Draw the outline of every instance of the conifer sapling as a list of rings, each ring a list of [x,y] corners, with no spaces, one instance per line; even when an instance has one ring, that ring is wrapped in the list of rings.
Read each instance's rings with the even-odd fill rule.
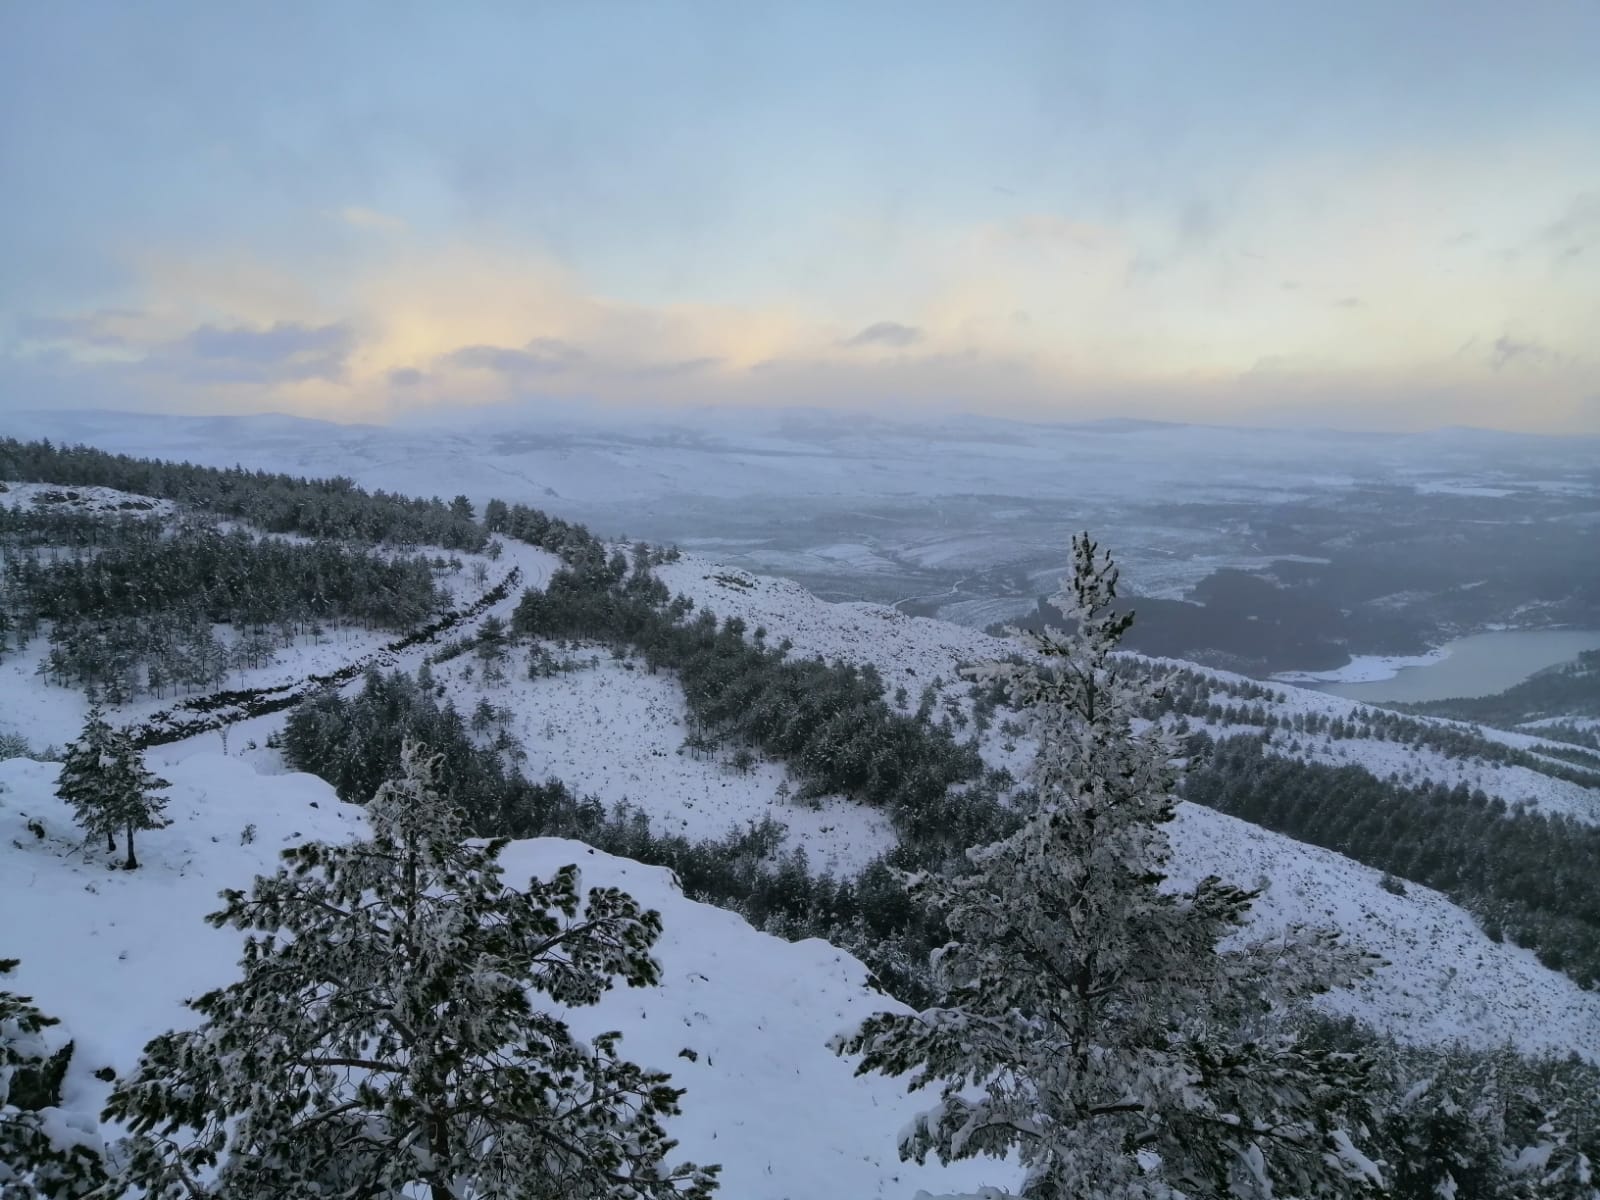
[[[114,730],[105,720],[99,707],[92,708],[78,740],[69,746],[58,777],[57,794],[73,808],[76,820],[90,836],[105,835],[108,850],[115,850],[117,833],[126,837],[125,869],[133,870],[138,866],[134,845],[135,832],[164,828],[168,823],[162,815],[167,801],[159,793],[171,785],[146,768],[141,755],[126,732]]]
[[[1191,1197],[1350,1196],[1381,1186],[1379,1168],[1360,1152],[1367,1065],[1358,1056],[1304,1047],[1282,1019],[1300,998],[1361,979],[1373,962],[1326,931],[1295,928],[1265,940],[1245,941],[1242,927],[1255,894],[1210,876],[1188,890],[1165,885],[1169,824],[1174,818],[1177,744],[1162,728],[1138,720],[1150,693],[1126,678],[1114,650],[1133,617],[1115,609],[1117,569],[1086,535],[1073,540],[1073,572],[1056,602],[1077,629],[1028,635],[1030,656],[977,669],[979,679],[998,680],[1029,714],[1038,745],[1032,775],[1038,807],[1015,835],[969,852],[970,874],[921,876],[913,890],[942,914],[953,939],[933,956],[940,1001],[924,1013],[879,1013],[834,1043],[838,1052],[861,1056],[857,1071],[909,1076],[909,1086],[937,1085],[940,1099],[902,1135],[901,1154],[917,1160],[1016,1155],[1026,1170],[1025,1195],[1050,1200]]]

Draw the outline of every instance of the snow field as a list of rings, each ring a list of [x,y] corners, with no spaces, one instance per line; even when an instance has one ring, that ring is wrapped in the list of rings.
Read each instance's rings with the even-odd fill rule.
[[[1388,961],[1358,990],[1329,993],[1317,1001],[1325,1010],[1355,1017],[1408,1042],[1423,1044],[1461,1040],[1481,1047],[1510,1043],[1525,1051],[1578,1052],[1600,1063],[1600,993],[1585,991],[1565,976],[1542,966],[1530,950],[1488,940],[1473,917],[1440,893],[1408,881],[1402,897],[1378,887],[1382,874],[1333,852],[1294,841],[1228,815],[1185,802],[1171,831],[1174,852],[1170,877],[1176,885],[1191,885],[1210,873],[1245,886],[1267,886],[1253,911],[1252,932],[1257,937],[1299,923],[1340,928],[1354,942]]]
[[[482,665],[467,654],[435,666],[432,673],[467,720],[481,699],[512,712],[509,729],[528,753],[520,768],[530,780],[558,777],[576,795],[595,795],[609,807],[625,801],[648,814],[653,830],[697,840],[716,838],[770,816],[787,826],[786,849],[805,849],[813,871],[852,875],[895,844],[895,835],[885,815],[840,797],[822,797],[817,807],[778,798],[777,792],[788,776],[782,764],[759,757],[748,773],[737,773],[728,763],[730,748],[721,748],[710,758],[695,757],[683,744],[689,735],[687,708],[676,676],[667,670],[651,676],[637,659],[616,660],[605,647],[579,644],[571,650],[549,645],[553,657],[578,663],[578,668],[531,681],[526,676],[526,649],[519,648],[508,657],[505,682],[484,685]],[[470,664],[473,680],[463,678]]]

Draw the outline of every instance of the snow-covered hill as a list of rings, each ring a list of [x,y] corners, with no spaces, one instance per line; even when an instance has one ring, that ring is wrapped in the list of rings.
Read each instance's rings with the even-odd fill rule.
[[[1299,923],[1342,928],[1350,939],[1387,960],[1357,991],[1330,993],[1318,1001],[1325,1010],[1356,1017],[1405,1041],[1421,1044],[1462,1041],[1482,1047],[1509,1043],[1527,1051],[1577,1052],[1600,1063],[1600,993],[1580,989],[1572,980],[1541,965],[1532,951],[1488,939],[1474,918],[1438,891],[1408,882],[1399,896],[1380,887],[1381,873],[1335,853],[1301,843],[1230,816],[1191,804],[1182,804],[1173,831],[1173,880],[1189,884],[1208,874],[1267,890],[1255,905],[1253,927],[1257,934]]]
[[[64,858],[71,835],[59,806],[48,796],[51,766],[5,764],[1,777],[14,783],[0,832],[0,911],[76,915],[60,926],[52,914],[27,922],[29,943],[0,945],[0,953],[89,962],[83,970],[63,965],[59,986],[36,982],[25,960],[23,987],[66,1015],[87,1023],[124,992],[125,963],[195,949],[192,967],[168,964],[153,979],[171,977],[154,1012],[167,1024],[183,1017],[177,1002],[231,962],[198,920],[216,889],[264,868],[291,836],[349,836],[360,823],[320,782],[283,774],[275,755],[247,748],[264,743],[283,715],[235,727],[230,747],[251,765],[217,756],[216,735],[178,743],[151,753],[153,764],[179,785],[177,828],[148,837],[147,870],[130,876]],[[1212,873],[1250,885],[1266,880],[1267,894],[1258,904],[1257,932],[1297,922],[1332,923],[1390,962],[1358,995],[1329,997],[1333,1009],[1359,1015],[1407,1040],[1511,1044],[1592,1054],[1600,1046],[1600,996],[1539,965],[1530,952],[1489,941],[1473,919],[1442,896],[1420,886],[1396,897],[1378,886],[1378,873],[1332,854],[1207,810],[1184,806],[1174,837],[1179,879]],[[771,815],[789,827],[788,845],[807,849],[813,868],[849,872],[892,845],[892,832],[881,814],[837,797],[815,809],[780,799],[783,764],[758,760],[748,772],[685,752],[686,712],[671,673],[652,674],[600,647],[545,647],[583,669],[528,679],[519,650],[506,666],[505,681],[487,685],[471,654],[434,667],[437,682],[465,715],[483,700],[509,713],[506,726],[528,755],[524,768],[531,777],[557,776],[579,793],[640,807],[658,830],[710,837]],[[942,696],[959,713],[971,714],[959,663],[995,657],[1014,649],[1008,641],[872,604],[827,604],[792,582],[733,570],[692,554],[658,569],[667,586],[720,615],[765,628],[770,644],[788,638],[795,654],[871,664],[914,705],[922,688],[943,680]],[[735,917],[689,905],[682,924],[701,941],[681,952],[751,959],[752,977],[739,976],[738,989],[758,998],[739,1011],[754,1025],[815,1019],[824,1038],[839,1022],[812,1013],[814,999],[861,986],[861,967],[818,944],[771,952],[796,957],[770,961],[742,947],[753,934]],[[1458,777],[1507,798],[1579,813],[1594,793],[1524,768],[1446,758],[1393,743],[1345,739],[1290,752],[1454,781]],[[5,661],[6,700],[0,701],[0,730],[20,729],[38,745],[76,735],[83,697],[32,677],[26,657]],[[906,1110],[874,1098],[896,1114],[861,1142],[841,1134],[837,1145],[877,1147],[858,1155],[862,1196],[888,1185],[901,1168],[894,1162],[893,1134]],[[569,846],[538,859],[540,842],[513,852],[553,866],[562,853],[592,858],[602,871],[627,872],[651,904],[682,905],[656,871]],[[345,661],[359,647],[337,641],[286,653],[273,678]],[[1350,717],[1362,707],[1325,694],[1283,687],[1282,710]],[[494,577],[515,564],[540,587],[559,563],[552,555],[509,542]],[[184,920],[129,925],[143,901],[120,899],[158,885]],[[992,729],[982,745],[990,761],[1020,770],[1028,760],[1026,740]],[[650,1007],[603,1011],[633,1036],[665,1028]],[[747,1095],[723,1111],[750,1120],[795,1118]],[[841,1066],[795,1065],[778,1048],[765,1060],[822,1080]],[[414,672],[436,647],[387,656],[380,665]],[[46,818],[47,837],[28,834],[17,796]],[[788,1154],[786,1139],[750,1136],[740,1146]],[[696,997],[680,1016],[696,1029],[696,1013],[717,1014]],[[696,1158],[718,1158],[717,1148],[685,1143]],[[240,846],[245,823],[260,827],[253,843]],[[1219,689],[1246,681],[1213,671]],[[796,1149],[796,1164],[818,1159],[820,1151]],[[492,610],[510,618],[514,594]],[[129,1031],[119,1052],[150,1033]],[[774,1163],[775,1178],[802,1168]],[[733,1127],[709,1117],[707,1131]],[[793,1189],[795,1197],[837,1192]],[[831,1092],[816,1104],[839,1108]]]
[[[897,1160],[895,1135],[924,1102],[893,1079],[852,1077],[852,1066],[826,1049],[828,1038],[873,1012],[898,1006],[866,984],[867,972],[857,960],[819,940],[793,944],[756,932],[734,914],[683,899],[668,872],[605,855],[579,843],[542,839],[514,844],[504,854],[508,881],[548,875],[564,863],[579,863],[585,886],[616,885],[662,913],[665,932],[655,951],[664,971],[658,987],[612,991],[599,1006],[563,1014],[582,1035],[621,1029],[624,1056],[668,1071],[686,1091],[683,1116],[668,1123],[683,1158],[723,1164],[723,1194],[755,1200],[909,1197],[921,1189],[940,1191],[1016,1184],[1016,1172],[995,1162],[920,1167]],[[222,887],[246,886],[254,874],[273,870],[279,849],[305,839],[337,840],[363,835],[362,811],[339,803],[326,783],[304,774],[259,775],[248,762],[213,753],[155,754],[150,762],[172,782],[171,828],[144,837],[138,872],[110,869],[102,853],[81,850],[67,810],[52,794],[56,767],[20,759],[0,763],[0,953],[23,960],[13,985],[63,1022],[52,1036],[77,1043],[63,1098],[68,1110],[97,1111],[110,1086],[95,1071],[129,1071],[149,1037],[194,1021],[182,1000],[235,978],[240,935],[203,924]]]
[[[398,653],[386,649],[396,634],[332,622],[324,632],[301,634],[292,646],[279,647],[272,659],[257,667],[230,670],[223,687],[242,690],[287,687],[307,678],[357,666],[415,672],[438,645],[428,642]],[[13,735],[37,750],[65,745],[80,731],[89,706],[83,691],[44,683],[42,665],[51,648],[46,630],[20,650],[10,648],[0,655],[0,735]],[[470,636],[490,615],[507,622],[525,587],[542,588],[561,561],[553,554],[517,541],[507,541],[496,558],[421,546],[416,552],[431,559],[454,560],[460,567],[436,572],[436,582],[451,604],[464,611],[515,572],[518,586],[509,589],[504,598],[447,633],[448,637]],[[171,516],[177,509],[169,502],[102,488],[69,489],[10,482],[0,501],[33,504],[38,494],[76,494],[78,499],[58,502],[88,516]],[[117,723],[127,726],[193,698],[196,693],[171,691],[160,696],[145,694],[114,710]],[[233,644],[239,634],[226,624],[212,627],[223,646]],[[280,722],[251,723],[250,737],[267,735]]]
[[[796,654],[877,667],[891,692],[904,685],[913,704],[924,687],[942,680],[941,694],[970,711],[957,666],[1016,653],[1016,644],[955,623],[906,615],[891,607],[868,603],[827,603],[791,580],[759,575],[722,565],[711,559],[686,553],[679,561],[655,569],[669,588],[722,617],[740,617],[752,629],[766,627],[771,642],[788,637]],[[1357,737],[1334,740],[1312,737],[1293,738],[1285,731],[1273,736],[1272,751],[1311,762],[1362,766],[1383,779],[1393,774],[1409,781],[1432,779],[1453,787],[1459,782],[1507,801],[1600,823],[1600,792],[1520,765],[1446,756],[1437,749]],[[1270,706],[1280,717],[1291,721],[1296,714],[1359,722],[1370,705],[1284,683],[1271,686],[1282,696]],[[1414,719],[1442,730],[1468,730],[1504,745],[1531,751],[1541,744],[1537,737],[1428,718]],[[1227,701],[1221,690],[1257,682],[1240,675],[1172,660],[1155,660],[1201,673],[1218,681],[1218,700]],[[1002,736],[988,738],[984,754],[997,764],[1017,768],[1027,756],[1001,751]],[[1211,733],[1261,732],[1260,728],[1216,726]]]

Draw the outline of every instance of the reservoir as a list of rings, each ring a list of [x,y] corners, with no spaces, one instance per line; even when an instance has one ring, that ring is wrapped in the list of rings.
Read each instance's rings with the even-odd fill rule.
[[[1429,664],[1402,668],[1391,678],[1369,682],[1321,682],[1300,685],[1350,699],[1372,703],[1430,701],[1461,697],[1481,697],[1501,692],[1543,669],[1575,658],[1582,651],[1600,649],[1600,630],[1539,630],[1490,632],[1458,639],[1441,647],[1442,658]]]

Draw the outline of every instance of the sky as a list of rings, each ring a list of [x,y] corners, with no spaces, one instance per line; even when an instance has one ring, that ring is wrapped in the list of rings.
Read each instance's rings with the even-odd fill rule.
[[[1039,420],[1107,417],[1392,429],[1471,425],[1545,432],[1600,432],[1600,11],[1592,0],[1080,2],[535,3],[208,3],[0,3],[0,412],[67,407],[226,413],[273,411],[359,422],[545,398],[600,406],[809,405],[902,414],[961,411]]]

